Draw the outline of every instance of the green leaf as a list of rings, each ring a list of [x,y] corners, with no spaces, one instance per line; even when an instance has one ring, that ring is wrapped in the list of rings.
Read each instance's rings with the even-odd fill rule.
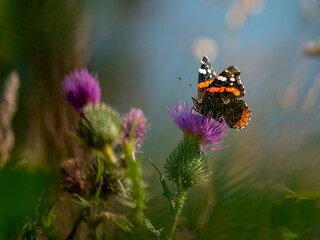
[[[158,230],[154,227],[147,217],[142,213],[144,212],[141,212],[141,214],[144,220],[145,226],[148,230],[152,232],[153,236],[157,239],[161,238],[160,237],[161,231],[162,233],[163,228],[162,228]]]
[[[134,227],[132,223],[127,219],[125,215],[121,214],[115,214],[108,212],[104,212],[105,217],[110,221],[112,221],[114,223],[121,229],[125,232],[130,233],[132,233],[132,228]]]
[[[287,198],[293,198],[301,200],[313,199],[319,201],[320,199],[320,191],[316,191],[317,190],[313,191],[300,191],[296,192],[293,194],[289,194],[288,193]]]
[[[43,173],[43,171],[36,169],[29,169],[18,166],[19,160],[12,159],[14,160],[9,160],[8,164],[0,171],[0,188],[1,192],[0,205],[0,235],[2,239],[4,239],[16,231],[16,227],[25,219],[25,217],[33,212],[36,205],[36,201],[43,191],[48,185],[52,177]]]
[[[295,240],[300,238],[298,234],[297,234],[292,231],[291,231],[287,228],[280,228],[279,231],[280,231],[281,239],[286,240]]]
[[[158,173],[159,173],[160,179],[161,184],[164,191],[163,194],[163,196],[167,198],[169,201],[171,209],[171,212],[173,215],[174,211],[174,203],[173,199],[172,194],[169,189],[167,184],[163,175],[159,169],[153,162],[151,159],[149,159],[151,163]]]
[[[133,227],[132,223],[128,220],[129,219],[124,218],[119,218],[115,220],[114,223],[125,232],[130,233],[132,233],[131,227],[132,229]]]

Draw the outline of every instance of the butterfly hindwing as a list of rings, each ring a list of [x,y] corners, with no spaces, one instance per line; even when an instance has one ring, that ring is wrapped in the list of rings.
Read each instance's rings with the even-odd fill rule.
[[[231,100],[228,104],[224,104],[224,108],[222,112],[222,114],[227,124],[232,128],[241,129],[245,127],[247,125],[251,118],[251,111],[244,100]]]
[[[207,95],[201,107],[201,113],[206,116],[209,112],[212,114],[212,118],[216,119],[222,116],[230,128],[241,129],[247,125],[251,118],[251,111],[244,100],[240,100],[236,99],[228,100],[227,101],[221,98],[212,98]]]

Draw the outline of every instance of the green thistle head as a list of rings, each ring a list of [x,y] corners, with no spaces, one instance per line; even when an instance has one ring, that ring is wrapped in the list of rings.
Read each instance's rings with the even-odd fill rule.
[[[109,106],[102,103],[96,106],[91,105],[84,108],[83,117],[80,118],[79,123],[79,128],[77,131],[77,136],[80,144],[89,149],[103,150],[108,145],[112,145],[120,140],[121,134],[120,126],[121,124],[121,118],[119,113]]]
[[[196,137],[192,136],[188,134],[184,134],[184,137],[169,155],[166,161],[164,166],[167,177],[172,181],[178,186],[180,186],[185,190],[190,187],[198,185],[204,181],[206,181],[209,173],[208,170],[207,155],[200,152],[200,139]]]

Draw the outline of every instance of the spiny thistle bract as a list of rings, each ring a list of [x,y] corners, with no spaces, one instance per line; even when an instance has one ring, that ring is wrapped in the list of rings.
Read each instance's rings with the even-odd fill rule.
[[[120,171],[112,171],[112,172],[105,169],[103,173],[102,174],[102,183],[101,190],[99,196],[105,200],[108,200],[109,197],[114,196],[121,194],[122,190],[119,183],[124,184],[122,180],[123,176],[122,176]],[[97,191],[98,185],[93,183],[97,180],[96,179],[98,170],[98,166],[97,159],[92,159],[89,164],[87,170],[89,174],[88,175],[88,181],[90,182],[90,186],[89,192],[92,197]]]
[[[121,128],[120,130],[121,119],[119,113],[109,106],[102,103],[96,106],[89,105],[84,108],[84,117],[81,117],[79,121],[79,128],[77,131],[80,142],[83,146],[90,149],[94,149],[103,151],[105,146],[118,142],[121,136]]]
[[[62,177],[62,187],[68,192],[72,194],[77,194],[81,196],[87,195],[86,194],[86,193],[88,185],[88,175],[86,169],[86,165],[77,158],[71,158],[66,160],[61,163],[60,170]]]
[[[179,186],[180,185],[185,189],[194,186],[198,185],[202,182],[206,180],[209,173],[208,171],[207,154],[201,154],[199,149],[200,147],[200,139],[196,137],[191,136],[185,133],[183,138],[167,158],[164,166],[167,177],[172,181]]]
[[[96,178],[97,174],[97,163],[96,159],[93,159],[87,163],[81,161],[77,158],[72,158],[66,160],[62,162],[60,167],[61,179],[61,185],[63,189],[71,194],[76,194],[82,197],[87,198],[91,198],[96,193],[97,187],[95,183]],[[117,173],[113,172],[112,174],[105,170],[102,174],[103,179],[101,188],[100,197],[107,199],[111,196],[120,194],[121,190],[118,180],[122,178]]]

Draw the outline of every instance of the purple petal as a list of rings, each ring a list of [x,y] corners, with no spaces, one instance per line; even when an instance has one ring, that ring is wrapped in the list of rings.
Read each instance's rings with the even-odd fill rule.
[[[82,109],[85,105],[90,104],[96,105],[100,102],[101,96],[101,92],[98,80],[98,76],[90,74],[86,68],[84,68],[79,71],[76,70],[68,75],[65,75],[64,79],[62,83],[62,87],[66,97],[67,102],[72,106],[80,113],[82,113]]]
[[[146,124],[147,120],[144,115],[142,111],[143,110],[132,108],[129,112],[129,113],[122,117],[122,127],[124,134],[124,140],[125,142],[130,140],[133,126],[135,129],[134,135],[135,141],[135,145],[139,148],[142,142],[145,137],[145,134],[149,126],[149,125]]]
[[[211,144],[215,145],[215,147],[208,148],[204,146],[201,146],[201,151],[205,151],[205,149],[216,150],[224,148],[220,146],[222,143],[229,130],[228,126],[222,118],[212,119],[212,114],[210,113],[206,116],[196,113],[190,109],[187,103],[180,102],[177,109],[174,105],[172,109],[168,108],[167,109],[173,120],[178,127],[184,132],[200,138],[201,142],[206,145]]]

